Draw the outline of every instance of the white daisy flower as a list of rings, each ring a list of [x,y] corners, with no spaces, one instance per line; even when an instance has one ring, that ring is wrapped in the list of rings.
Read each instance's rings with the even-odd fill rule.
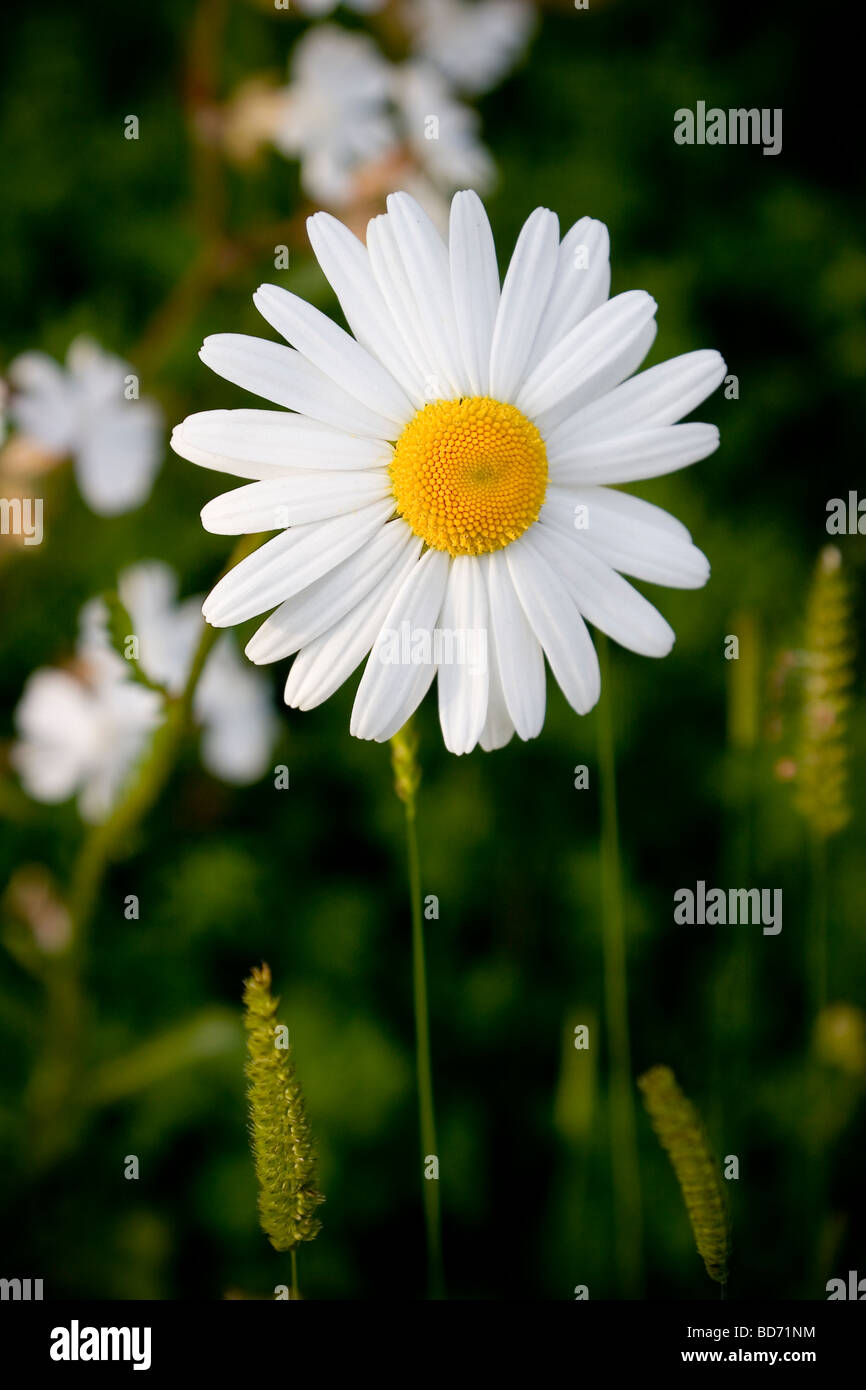
[[[227,636],[218,642],[208,657],[194,694],[193,711],[197,723],[202,727],[202,762],[213,775],[227,782],[243,785],[257,781],[267,769],[278,728],[267,681],[243,663],[235,642]],[[147,678],[163,686],[172,695],[179,695],[186,686],[201,631],[201,595],[178,602],[178,577],[169,565],[154,561],[135,565],[121,574],[118,584],[119,597],[130,615],[139,646],[139,662]]]
[[[327,699],[367,656],[350,726],[357,737],[385,741],[406,722],[437,675],[440,719],[447,748],[457,754],[537,736],[545,714],[544,655],[572,708],[586,714],[599,697],[599,666],[586,620],[635,652],[658,657],[669,652],[675,636],[664,618],[621,574],[677,587],[703,586],[710,569],[683,526],[663,511],[610,486],[666,473],[708,456],[719,444],[711,424],[676,424],[721,383],[725,367],[717,351],[692,352],[632,377],[653,341],[655,302],[640,290],[609,298],[608,236],[602,224],[585,217],[560,241],[556,215],[537,208],[523,227],[501,289],[490,225],[477,194],[462,191],[453,198],[448,245],[406,193],[389,197],[388,213],[369,222],[366,247],[333,217],[319,212],[307,223],[314,250],[355,337],[298,297],[269,285],[254,296],[259,312],[293,347],[231,333],[207,338],[200,357],[226,379],[286,409],[209,411],[189,417],[173,434],[175,451],[197,464],[253,481],[206,504],[202,523],[218,535],[280,531],[220,580],[203,605],[206,620],[222,628],[273,610],[248,644],[247,655],[258,664],[296,655],[284,690],[287,704],[307,710]]]
[[[45,353],[33,351],[18,356],[9,367],[9,380],[13,389],[9,414],[20,433],[58,459],[73,456],[79,488],[88,506],[100,516],[116,515],[134,509],[147,498],[162,458],[162,415],[153,400],[127,398],[138,387],[132,369],[119,358],[108,353],[87,337],[78,337],[68,349],[65,370]]]
[[[309,30],[293,50],[290,85],[285,89],[272,141],[283,154],[301,161],[301,183],[310,197],[336,207],[352,198],[357,171],[392,148],[397,139],[389,109],[391,69],[367,35],[350,33],[330,24]]]
[[[412,0],[406,10],[406,21],[414,40],[414,51],[438,69],[455,88],[468,94],[477,95],[491,90],[517,62],[525,49],[535,23],[534,10],[524,0]]]
[[[40,668],[28,678],[14,716],[18,737],[10,756],[28,794],[40,802],[55,804],[77,795],[80,813],[87,822],[102,822],[110,812],[149,739],[164,716],[164,702],[159,694],[132,680],[127,663],[104,645],[100,633],[100,600],[82,610],[77,659],[71,670]]]

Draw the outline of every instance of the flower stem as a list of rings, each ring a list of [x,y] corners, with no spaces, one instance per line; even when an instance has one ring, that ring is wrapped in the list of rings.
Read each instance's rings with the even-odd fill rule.
[[[812,1017],[809,1021],[809,1027],[814,1026],[814,1020],[826,1005],[828,994],[828,934],[829,900],[828,840],[817,828],[809,827],[811,921],[811,967],[808,972],[812,982]]]
[[[422,1186],[427,1242],[428,1274],[428,1297],[434,1300],[445,1299],[445,1290],[441,1234],[441,1215],[426,970],[422,910],[420,862],[416,821],[416,794],[420,779],[420,768],[416,758],[417,738],[408,723],[391,741],[396,794],[404,803],[406,828],[411,917],[413,994],[416,1040],[416,1066],[422,1169]],[[435,1171],[428,1176],[430,1159],[435,1159]]]
[[[290,1252],[291,1264],[291,1299],[294,1301],[300,1300],[300,1296],[298,1278],[297,1255],[297,1250],[293,1247]]]
[[[627,1298],[639,1298],[642,1281],[642,1245],[640,1181],[630,1055],[625,924],[622,891],[616,788],[615,754],[610,663],[607,639],[599,634],[599,655],[602,677],[602,695],[598,708],[598,736],[601,824],[601,881],[604,991],[610,1076],[610,1134],[615,1216],[616,1261],[621,1295]]]

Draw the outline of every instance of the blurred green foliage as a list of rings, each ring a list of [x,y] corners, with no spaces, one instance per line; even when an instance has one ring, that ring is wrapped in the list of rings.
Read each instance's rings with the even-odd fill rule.
[[[565,226],[587,211],[611,225],[614,291],[642,286],[660,301],[656,361],[696,347],[718,346],[739,380],[739,400],[716,397],[699,413],[721,425],[723,448],[703,465],[637,489],[683,518],[714,565],[706,592],[658,594],[679,640],[663,664],[616,651],[613,680],[629,949],[634,1073],[666,1062],[705,1116],[718,1154],[738,1154],[731,1296],[823,1297],[824,1280],[864,1261],[863,1076],[809,1057],[808,884],[804,830],[775,765],[795,750],[796,724],[771,677],[779,654],[801,642],[806,593],[830,498],[857,486],[866,338],[862,198],[852,195],[848,109],[860,83],[838,5],[713,6],[606,0],[585,11],[549,10],[524,66],[482,105],[485,136],[502,171],[489,207],[502,259],[535,204],[553,206]],[[214,1298],[233,1290],[267,1298],[288,1272],[258,1229],[246,1131],[239,993],[252,964],[268,960],[292,1036],[321,1155],[324,1231],[302,1254],[301,1283],[310,1298],[420,1297],[423,1271],[402,811],[392,792],[387,750],[348,737],[353,682],[317,712],[285,713],[275,761],[290,765],[291,789],[230,790],[205,776],[190,746],[158,805],[105,881],[87,958],[87,1103],[50,1165],[38,1166],[27,1112],[28,1076],[55,1022],[42,987],[11,953],[0,958],[2,1275],[43,1276],[47,1296]],[[430,698],[419,719],[424,776],[419,806],[424,888],[441,902],[427,936],[447,1265],[454,1296],[567,1298],[583,1282],[593,1298],[615,1296],[601,979],[595,718],[577,719],[551,685],[547,723],[538,741],[457,760],[443,753]],[[192,263],[201,245],[181,87],[192,6],[49,1],[5,14],[1,68],[0,367],[29,346],[60,354],[82,329],[131,359],[148,322]],[[28,672],[70,653],[79,606],[135,558],[164,557],[180,570],[185,594],[209,587],[228,550],[197,523],[215,479],[169,454],[144,509],[106,523],[85,510],[67,473],[46,483],[46,543],[3,564],[2,739]],[[303,251],[277,276],[266,245],[220,282],[147,365],[141,389],[162,399],[170,423],[194,410],[242,402],[195,357],[204,333],[259,331],[250,293],[270,278],[335,308],[322,277]],[[667,1160],[639,1116],[648,1295],[711,1298]],[[853,825],[830,846],[830,998],[865,1006],[863,782],[853,775]],[[82,836],[73,808],[34,808],[17,794],[6,777],[0,878],[37,862],[65,883]],[[784,931],[774,938],[752,928],[675,928],[671,894],[697,881],[784,888]],[[697,102],[784,108],[784,152],[674,145],[673,111]],[[220,96],[256,70],[282,70],[301,21],[235,2],[220,59]],[[228,174],[227,228],[240,236],[297,211],[297,171],[273,155],[255,170]],[[760,739],[733,750],[726,739],[728,683],[742,678],[722,656],[736,613],[756,635]],[[850,730],[852,768],[861,768],[866,728],[860,660]],[[866,544],[842,538],[845,570],[861,591]],[[592,1030],[588,1054],[570,1046],[577,1022]],[[574,766],[590,765],[590,790],[573,789]],[[127,113],[140,116],[140,140],[122,138]],[[123,1179],[125,1155],[140,1156],[140,1180]],[[126,894],[140,896],[140,921],[123,918]]]

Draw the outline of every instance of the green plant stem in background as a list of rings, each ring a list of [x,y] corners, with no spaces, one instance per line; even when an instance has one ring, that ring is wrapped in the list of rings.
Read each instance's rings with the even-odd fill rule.
[[[300,1295],[298,1277],[297,1250],[293,1247],[290,1253],[291,1267],[291,1296],[292,1300],[296,1301],[300,1299]]]
[[[761,735],[763,704],[762,651],[761,631],[755,614],[742,610],[731,616],[727,630],[739,638],[738,658],[726,662],[726,689],[727,737],[722,786],[724,798],[724,836],[721,860],[728,884],[747,885],[754,882],[757,792],[761,765]],[[747,1119],[750,1092],[735,1079],[751,1071],[752,1057],[757,962],[754,934],[746,928],[719,934],[714,954],[715,965],[708,980],[712,1021],[710,1036],[708,1121],[711,1134],[720,1146],[722,1133],[726,1144],[738,1153],[745,1138],[741,1130]]]
[[[600,846],[604,992],[609,1066],[610,1137],[615,1216],[616,1261],[621,1295],[628,1298],[639,1298],[642,1286],[642,1219],[636,1121],[630,1053],[626,944],[617,812],[615,754],[610,660],[607,639],[600,633],[598,641],[602,693],[598,708],[598,732],[601,832]]]
[[[812,955],[809,972],[812,985],[812,1022],[816,1019],[828,1002],[828,941],[829,907],[828,839],[818,831],[810,826],[809,847],[811,911],[810,911]]]
[[[420,865],[416,819],[416,796],[421,774],[417,758],[417,738],[410,722],[390,740],[396,793],[404,805],[407,838],[408,872],[411,909],[413,995],[416,1038],[416,1065],[422,1169],[422,1186],[427,1242],[429,1299],[446,1298],[443,1267],[438,1166],[424,938],[423,929]],[[432,1157],[437,1160],[436,1176],[427,1177],[427,1164]]]

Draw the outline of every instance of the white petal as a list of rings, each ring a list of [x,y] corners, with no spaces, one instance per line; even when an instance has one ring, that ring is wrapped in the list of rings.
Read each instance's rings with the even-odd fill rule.
[[[102,411],[83,431],[76,453],[76,476],[81,493],[90,508],[100,516],[119,515],[140,505],[150,493],[153,481],[162,461],[161,413],[152,401],[142,399]]]
[[[350,470],[386,467],[393,457],[393,446],[384,440],[349,434],[303,416],[274,410],[235,409],[200,412],[192,415],[175,428],[171,442],[174,451],[191,462],[219,471],[259,480],[290,475],[294,469]]]
[[[28,351],[19,355],[9,364],[7,376],[13,391],[9,405],[9,414],[21,434],[40,443],[47,450],[62,455],[74,448],[80,423],[79,400],[75,384],[70,375],[48,355],[39,351]]]
[[[256,664],[265,664],[291,655],[340,622],[394,567],[402,564],[404,553],[410,550],[417,559],[422,543],[400,519],[385,525],[370,542],[325,575],[281,605],[259,628],[246,646],[246,656]]]
[[[257,782],[267,770],[276,733],[276,726],[268,709],[249,707],[236,716],[227,715],[210,721],[202,730],[201,743],[201,756],[203,764],[212,775],[232,785],[247,786]]]
[[[455,193],[451,204],[449,242],[450,263],[454,306],[465,371],[474,395],[487,395],[490,389],[490,353],[500,294],[500,287],[494,240],[483,204],[472,190]]]
[[[551,349],[584,318],[607,299],[610,285],[609,237],[607,227],[595,219],[584,217],[572,227],[563,239],[559,248],[554,278],[527,365],[527,372],[531,371]]]
[[[255,482],[223,494],[207,503],[201,512],[202,525],[210,533],[225,535],[251,534],[308,524],[357,510],[391,495],[390,479],[387,471],[328,472],[321,470],[308,472],[296,471],[292,476]]]
[[[385,650],[378,639],[369,657],[355,700],[350,728],[355,737],[382,740],[402,726],[420,702],[435,673],[432,657],[432,634],[440,612],[451,559],[445,552],[429,550],[409,574],[394,599],[384,621],[381,636],[402,632],[404,623],[411,639],[415,634],[426,635],[430,645],[432,659],[428,662],[401,661],[391,664],[382,660]]]
[[[206,339],[199,354],[203,362],[229,381],[266,399],[348,432],[384,439],[395,439],[400,431],[394,423],[357,401],[294,349],[261,339],[239,334],[217,334]]]
[[[600,693],[600,674],[597,656],[587,629],[568,591],[538,547],[533,528],[505,550],[510,573],[522,605],[547,657],[554,675],[567,700],[579,714],[586,714],[597,701]]]
[[[63,802],[76,791],[87,772],[90,753],[94,742],[94,728],[99,712],[92,694],[79,682],[66,672],[42,667],[28,677],[14,715],[19,740],[11,747],[10,760],[33,799],[48,803]]]
[[[201,748],[202,762],[214,775],[227,782],[238,785],[248,785],[263,776],[267,768],[278,728],[267,681],[243,661],[232,636],[224,635],[215,645],[207,661],[195,693],[194,707],[197,720],[203,725]]]
[[[691,536],[686,526],[667,511],[638,497],[605,486],[560,489],[557,485],[548,488],[547,500],[559,507],[568,506],[573,524],[575,505],[585,506],[588,516],[588,523],[584,528],[587,533],[595,529],[600,536],[608,537],[618,528],[623,537],[628,538],[637,527],[647,527],[663,532],[687,542],[691,541]]]
[[[303,647],[294,661],[285,686],[285,701],[289,706],[306,710],[313,708],[329,698],[348,678],[369,652],[379,633],[391,605],[405,578],[417,563],[418,547],[409,545],[396,565],[382,577],[369,593],[328,630]]]
[[[701,588],[709,578],[709,561],[693,543],[687,529],[668,513],[640,499],[605,488],[569,489],[550,488],[542,517],[551,517],[566,531],[615,569],[643,580],[677,588]],[[585,508],[581,515],[589,524],[574,531],[575,507]]]
[[[253,297],[255,305],[266,320],[316,367],[350,394],[386,418],[402,427],[414,412],[410,401],[391,375],[380,362],[328,317],[299,297],[278,286],[262,284]]]
[[[477,557],[459,555],[452,560],[439,625],[442,637],[447,636],[447,641],[441,641],[441,651],[453,659],[438,662],[438,707],[444,742],[449,751],[458,755],[469,752],[475,747],[486,721],[489,689],[488,636],[488,608],[483,566]]]
[[[468,379],[463,365],[455,316],[447,248],[429,217],[412,197],[404,192],[389,195],[387,201],[388,213],[406,273],[427,335],[435,355],[435,369],[444,379],[439,388],[439,394],[465,394],[468,388]],[[445,385],[450,385],[450,392],[446,392]]]
[[[517,407],[536,421],[540,430],[546,434],[583,403],[596,398],[616,385],[641,362],[649,346],[648,329],[657,307],[652,297],[642,291],[629,291],[606,302],[585,318],[545,356],[521,387],[516,399]]]
[[[486,751],[492,751],[505,746],[515,734],[515,728],[507,709],[502,687],[496,645],[491,627],[488,640],[489,684],[487,718],[479,739],[481,747]]]
[[[394,224],[386,213],[371,219],[367,228],[367,247],[371,269],[380,292],[395,325],[395,334],[421,385],[421,392],[425,401],[442,394],[435,386],[436,371],[436,355],[418,308],[394,232]]]
[[[570,534],[549,522],[541,521],[533,532],[533,541],[562,578],[571,596],[586,619],[621,645],[642,655],[659,658],[668,654],[676,638],[671,627],[647,600],[603,560],[585,546],[574,532]]]
[[[423,376],[406,357],[396,324],[376,284],[366,247],[331,214],[321,212],[308,219],[307,228],[312,247],[322,269],[337,296],[347,322],[356,339],[382,362],[414,404],[419,405],[424,399]]]
[[[548,442],[547,453],[551,481],[560,485],[617,484],[661,476],[701,460],[714,452],[720,441],[717,427],[701,422],[660,427],[588,442],[577,432],[566,442],[559,431],[553,448]]]
[[[553,212],[538,207],[526,221],[518,238],[504,282],[491,344],[490,371],[490,393],[497,399],[508,402],[514,401],[521,385],[532,345],[544,308],[556,268],[558,249],[558,220]]]
[[[549,442],[553,449],[559,448],[563,439],[573,438],[577,434],[587,442],[650,428],[673,424],[687,414],[712,393],[724,378],[726,367],[721,355],[713,350],[699,350],[678,357],[652,367],[618,386],[607,395],[581,409],[557,427]]]
[[[207,621],[217,627],[230,626],[261,614],[307,586],[365,544],[387,520],[394,506],[391,500],[327,521],[289,529],[265,543],[236,566],[218,582],[205,601],[202,611]]]
[[[491,634],[496,653],[503,695],[509,715],[521,739],[525,740],[536,737],[543,726],[546,703],[546,694],[543,652],[515,590],[504,550],[489,554],[487,571]]]

